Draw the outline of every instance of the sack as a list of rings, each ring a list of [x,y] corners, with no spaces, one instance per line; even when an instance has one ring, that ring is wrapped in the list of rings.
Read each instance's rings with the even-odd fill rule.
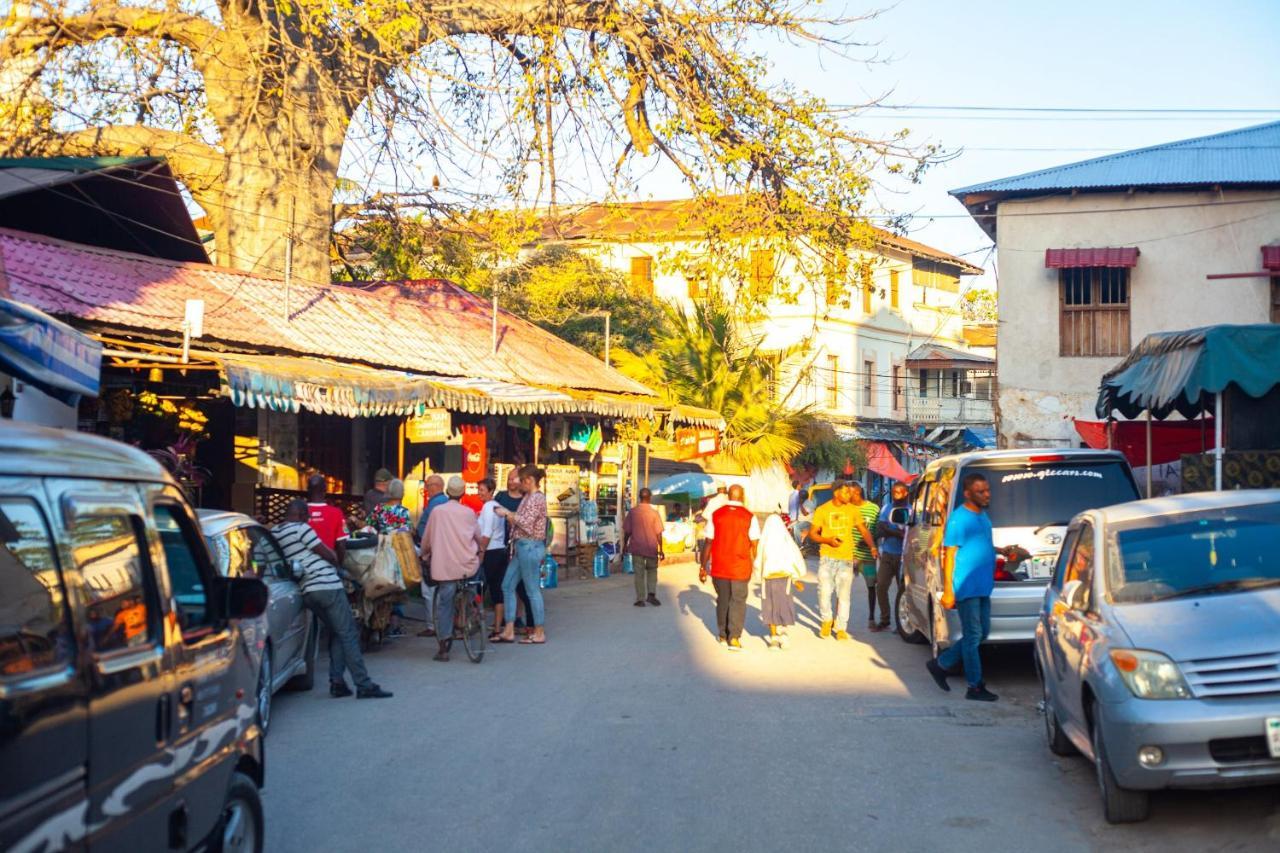
[[[355,549],[347,548],[344,553],[343,566],[355,579],[362,582],[377,554],[377,548],[359,548]]]
[[[420,561],[412,540],[412,535],[405,530],[387,535],[392,543],[400,565],[403,582],[407,585],[419,584],[422,579],[422,570]]]
[[[366,599],[375,599],[385,595],[405,590],[402,570],[392,537],[383,535],[380,539],[373,561],[362,580]]]

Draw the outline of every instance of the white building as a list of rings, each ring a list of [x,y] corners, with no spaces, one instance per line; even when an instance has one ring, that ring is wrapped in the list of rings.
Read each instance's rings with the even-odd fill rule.
[[[1148,333],[1222,323],[1280,322],[1280,204],[1280,122],[1102,157],[950,191],[996,242],[999,277],[997,429],[1001,446],[1047,446],[1079,443],[1073,419],[1093,420],[1100,377]]]
[[[856,254],[849,262],[869,265],[869,286],[830,285],[800,268],[822,268],[820,263],[803,264],[770,248],[756,248],[744,237],[745,280],[720,282],[721,292],[730,299],[745,291],[763,299],[764,309],[749,333],[762,336],[764,351],[797,350],[782,362],[777,391],[797,406],[810,406],[836,423],[922,423],[931,426],[992,423],[990,388],[973,374],[990,374],[992,359],[966,351],[960,309],[961,277],[983,272],[967,261],[912,240],[877,230],[874,249]],[[633,286],[687,308],[707,294],[707,283],[682,271],[682,259],[699,253],[704,235],[690,225],[692,205],[688,200],[592,205],[568,213],[547,227],[537,245],[566,244],[631,277]],[[918,364],[910,357],[918,350],[924,361]]]

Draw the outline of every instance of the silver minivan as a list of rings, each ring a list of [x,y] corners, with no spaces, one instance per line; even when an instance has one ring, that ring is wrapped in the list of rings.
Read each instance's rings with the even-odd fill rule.
[[[961,483],[971,472],[985,475],[992,489],[989,510],[995,546],[1019,545],[1030,553],[1030,559],[1008,564],[997,557],[995,587],[991,599],[991,630],[987,643],[1032,642],[1045,588],[1052,576],[1067,524],[1081,510],[1136,500],[1139,496],[1130,466],[1121,452],[1085,449],[1020,449],[981,451],[944,457],[931,462],[913,486],[902,560],[902,576],[895,608],[898,634],[907,642],[932,644],[934,656],[962,635],[957,611],[940,607],[943,531],[952,510],[963,502]]]

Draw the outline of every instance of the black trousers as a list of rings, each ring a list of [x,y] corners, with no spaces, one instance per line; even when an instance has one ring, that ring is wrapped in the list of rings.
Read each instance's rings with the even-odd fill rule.
[[[712,578],[713,584],[717,594],[716,622],[718,634],[728,639],[739,639],[743,631],[749,582],[745,580],[737,581],[718,578]]]

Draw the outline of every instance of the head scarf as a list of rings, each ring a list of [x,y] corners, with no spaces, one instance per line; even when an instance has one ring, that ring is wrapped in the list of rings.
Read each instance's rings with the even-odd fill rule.
[[[779,515],[773,514],[766,519],[762,528],[756,556],[756,571],[763,577],[782,573],[786,573],[797,579],[804,579],[806,572],[806,564],[798,546]]]

